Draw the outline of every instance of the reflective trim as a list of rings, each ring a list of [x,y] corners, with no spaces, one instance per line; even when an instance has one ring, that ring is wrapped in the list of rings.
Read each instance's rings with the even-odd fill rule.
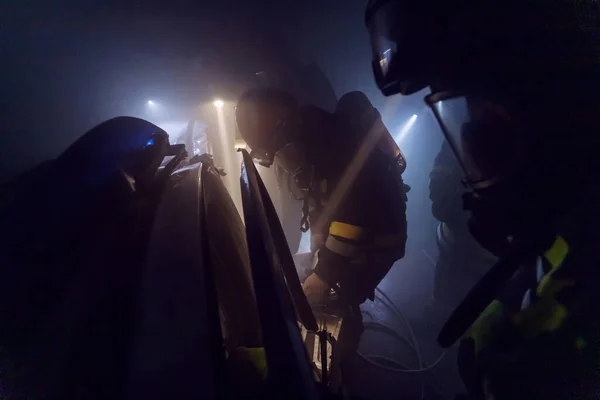
[[[520,331],[527,336],[532,337],[544,331],[554,331],[560,328],[568,314],[568,308],[557,301],[556,295],[565,289],[574,286],[575,282],[573,280],[561,278],[557,279],[553,276],[564,261],[569,251],[569,247],[566,241],[562,237],[557,236],[555,241],[551,248],[545,252],[544,257],[550,264],[552,268],[551,271],[544,275],[539,282],[536,289],[538,300],[534,303],[514,316],[513,321]],[[538,264],[538,278],[540,273]]]
[[[332,236],[328,236],[325,242],[325,247],[331,251],[335,253],[348,258],[352,258],[358,255],[361,250],[358,246],[347,243],[340,240]]]
[[[549,261],[553,269],[557,268],[561,265],[569,251],[569,247],[566,241],[561,237],[557,235],[555,242],[548,251],[544,254],[545,258]]]
[[[554,331],[561,327],[564,320],[568,313],[567,307],[550,298],[543,298],[528,308],[521,311],[513,317],[513,322],[523,334],[529,337],[533,337],[543,331]]]
[[[547,250],[544,256],[552,266],[552,270],[550,272],[543,276],[538,285],[536,292],[539,297],[547,296],[552,297],[565,288],[573,286],[574,284],[573,280],[563,279],[554,279],[553,274],[560,266],[562,264],[568,253],[569,247],[565,240],[561,237],[557,236],[556,240],[549,250]]]
[[[493,300],[486,308],[478,318],[466,332],[463,338],[472,338],[475,346],[475,353],[478,354],[492,339],[494,335],[494,328],[497,322],[504,314],[504,305],[498,300]]]
[[[361,227],[341,222],[335,221],[331,223],[329,230],[329,234],[343,238],[353,240],[357,240],[361,238],[363,234],[363,230]]]

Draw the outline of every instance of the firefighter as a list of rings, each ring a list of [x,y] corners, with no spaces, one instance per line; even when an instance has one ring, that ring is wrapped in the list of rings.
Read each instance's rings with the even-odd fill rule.
[[[512,0],[501,2],[486,0],[455,2],[444,0],[371,0],[365,16],[373,48],[373,65],[376,81],[384,95],[410,94],[429,86],[432,93],[425,97],[466,177],[468,190],[463,197],[463,206],[470,211],[468,226],[475,239],[500,259],[492,269],[499,282],[485,278],[475,293],[453,314],[438,338],[445,347],[469,325],[460,342],[458,361],[460,373],[471,399],[591,399],[599,396],[600,305],[597,294],[600,287],[598,263],[600,208],[600,151],[598,106],[600,25],[598,5],[594,2]],[[472,325],[468,310],[484,310]]]
[[[440,222],[436,231],[436,239],[439,251],[439,255],[436,264],[434,283],[434,291],[432,301],[427,310],[428,318],[437,322],[443,322],[464,297],[468,291],[496,261],[496,257],[488,251],[481,247],[469,232],[467,227],[468,213],[462,207],[462,196],[464,189],[462,182],[463,175],[459,164],[455,158],[448,143],[444,142],[434,161],[429,180],[429,195],[432,205],[432,214]]]
[[[396,161],[376,146],[378,137],[374,139],[372,148],[366,148],[353,130],[359,128],[315,106],[299,106],[293,95],[271,88],[249,90],[241,96],[236,108],[236,120],[241,134],[250,148],[252,156],[267,167],[275,163],[290,175],[289,184],[295,186],[293,190],[303,196],[303,216],[300,227],[304,232],[311,228],[313,249],[317,252],[317,260],[313,271],[304,282],[304,289],[307,296],[315,302],[328,298],[331,288],[335,289],[346,304],[357,306],[373,295],[374,289],[396,261],[404,256],[406,228],[404,189],[395,169],[391,168]],[[383,125],[379,117],[373,121],[376,133],[381,134]],[[377,180],[372,179],[373,174],[378,176]]]

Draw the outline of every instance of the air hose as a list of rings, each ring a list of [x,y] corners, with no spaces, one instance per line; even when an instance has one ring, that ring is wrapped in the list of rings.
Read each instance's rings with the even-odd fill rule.
[[[359,357],[369,364],[377,368],[391,372],[398,373],[415,373],[428,372],[438,365],[445,356],[445,351],[430,365],[426,365],[423,360],[417,340],[411,325],[408,320],[393,303],[384,291],[376,287],[376,298],[403,324],[407,326],[410,337],[408,338],[404,336],[392,328],[384,324],[376,322],[364,322],[365,330],[374,330],[386,333],[398,341],[405,343],[415,351],[419,363],[419,367],[415,369],[409,367],[398,361],[385,356],[377,355],[366,355],[357,351]],[[449,391],[432,375],[438,387],[437,390],[446,397],[449,397]],[[425,385],[423,380],[422,382],[421,398],[424,398],[425,392]]]

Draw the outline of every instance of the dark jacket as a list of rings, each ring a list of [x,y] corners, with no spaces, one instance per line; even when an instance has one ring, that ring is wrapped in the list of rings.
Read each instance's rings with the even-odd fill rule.
[[[357,277],[348,264],[360,257],[385,254],[387,269],[396,260],[403,257],[406,238],[406,208],[404,188],[393,168],[394,160],[375,147],[364,161],[364,165],[348,185],[340,184],[345,173],[359,163],[356,159],[367,152],[360,147],[368,133],[357,131],[362,128],[323,110],[312,106],[297,108],[278,128],[276,149],[291,143],[304,150],[305,164],[302,173],[309,177],[312,189],[310,224],[313,234],[322,233],[326,238],[319,252],[319,259],[315,272],[323,279],[332,284]],[[335,189],[343,186],[344,197],[330,211],[327,206],[331,200]]]

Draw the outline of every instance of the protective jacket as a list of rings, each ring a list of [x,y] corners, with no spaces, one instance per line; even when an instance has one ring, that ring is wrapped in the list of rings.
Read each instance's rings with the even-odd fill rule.
[[[459,354],[459,366],[461,374],[470,392],[480,398],[509,399],[531,399],[580,400],[596,398],[600,392],[600,385],[597,373],[600,363],[598,356],[600,332],[596,290],[598,285],[596,254],[587,241],[581,242],[581,237],[563,235],[556,237],[553,244],[540,256],[532,260],[515,275],[495,301],[491,303],[462,339]]]
[[[359,126],[313,106],[304,106],[296,109],[277,127],[272,151],[276,160],[291,174],[290,184],[305,197],[305,211],[314,238],[313,243],[319,255],[314,272],[322,279],[333,285],[339,284],[348,288],[346,292],[358,296],[354,301],[361,302],[372,295],[373,290],[395,261],[404,256],[406,237],[406,215],[405,189],[392,157],[377,148],[365,149],[363,145],[366,136]]]

